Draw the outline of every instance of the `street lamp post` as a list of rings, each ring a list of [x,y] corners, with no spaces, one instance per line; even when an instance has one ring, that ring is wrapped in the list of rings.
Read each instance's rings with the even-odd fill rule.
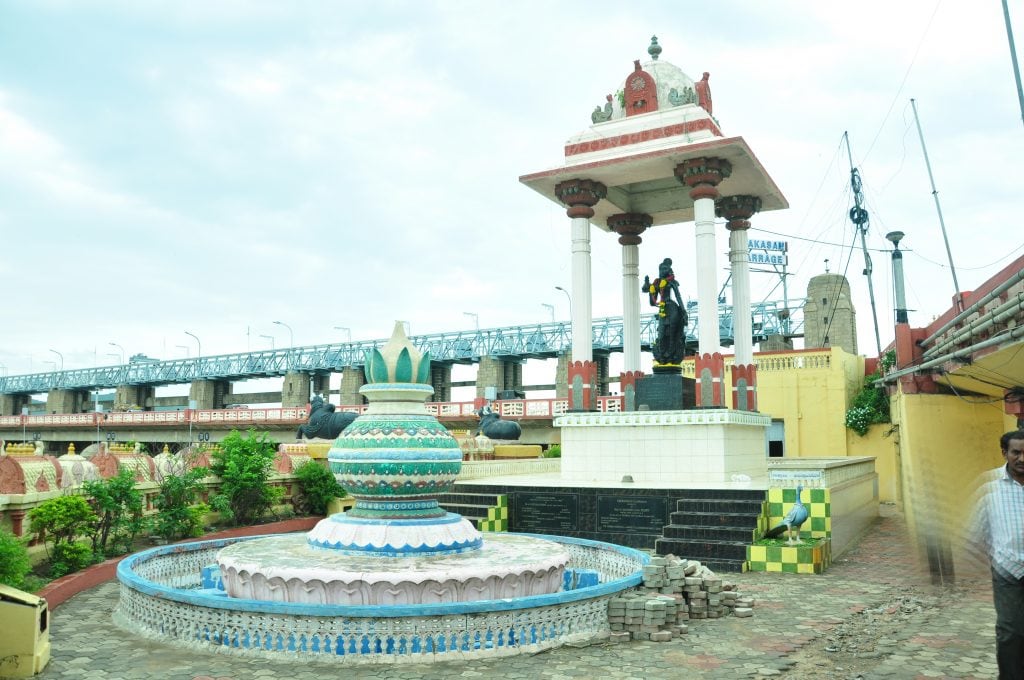
[[[188,346],[182,345],[176,345],[176,348],[183,349],[185,353],[185,357],[186,359],[190,357],[190,350]]]
[[[271,344],[271,349],[274,350],[275,348],[275,337],[271,335],[261,334],[260,337],[263,338],[270,340]]]
[[[545,308],[549,311],[551,317],[551,321],[554,322],[555,320],[555,310],[554,305],[546,303],[541,303],[541,306]]]
[[[570,318],[572,315],[572,299],[570,293],[564,288],[560,286],[555,286],[555,289],[563,292],[566,296],[568,301],[570,313]]]
[[[282,326],[288,329],[289,333],[289,347],[294,347],[294,337],[292,329],[289,325],[281,321],[272,321],[273,324]]]
[[[190,336],[196,340],[197,344],[197,358],[201,356],[201,342],[198,336],[186,330],[185,329],[184,333]]]
[[[470,317],[474,319],[475,329],[479,332],[479,316],[477,313],[469,312],[463,312],[464,315]]]
[[[350,342],[352,341],[352,335],[350,327],[334,326],[334,330],[340,330],[345,332],[347,336],[347,341]]]
[[[63,355],[59,352],[53,349],[49,349],[48,351],[58,356],[60,360],[60,366],[59,370],[63,372],[64,366],[64,360]]]
[[[117,343],[109,342],[108,344],[117,348],[120,350],[121,363],[124,364],[125,362],[125,351],[123,347]]]

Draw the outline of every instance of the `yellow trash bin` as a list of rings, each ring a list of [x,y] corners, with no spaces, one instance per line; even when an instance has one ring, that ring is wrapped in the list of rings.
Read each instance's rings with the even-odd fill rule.
[[[0,677],[11,678],[26,678],[42,672],[50,658],[49,619],[46,599],[0,584]]]

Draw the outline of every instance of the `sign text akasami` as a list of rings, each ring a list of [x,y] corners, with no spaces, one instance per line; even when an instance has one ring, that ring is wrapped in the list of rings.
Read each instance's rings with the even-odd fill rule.
[[[756,239],[749,239],[748,244],[748,250],[761,250],[781,252],[788,252],[788,242],[784,241],[780,241]]]

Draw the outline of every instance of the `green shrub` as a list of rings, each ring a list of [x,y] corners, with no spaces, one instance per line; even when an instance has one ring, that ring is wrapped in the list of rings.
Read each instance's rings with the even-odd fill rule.
[[[89,532],[98,520],[97,515],[83,497],[76,495],[69,495],[50,499],[33,508],[29,513],[32,532],[41,540],[50,539],[55,547],[64,543],[72,543]]]
[[[93,550],[97,557],[111,556],[131,551],[135,539],[142,531],[145,526],[143,494],[137,489],[133,472],[127,468],[121,468],[116,476],[105,480],[84,482],[82,491],[98,518],[90,535]]]
[[[25,540],[16,536],[7,530],[0,529],[0,583],[16,588],[20,588],[24,585],[26,576],[32,568],[28,553]]]
[[[93,562],[94,552],[89,546],[83,543],[64,542],[54,546],[51,557],[50,566],[50,574],[54,579],[80,570],[88,566]]]
[[[891,422],[889,399],[885,388],[874,384],[895,365],[895,352],[890,351],[880,358],[880,370],[866,376],[862,388],[855,397],[851,406],[845,416],[845,423],[846,427],[855,431],[858,435],[863,436],[868,432],[870,425]]]
[[[203,519],[210,507],[199,502],[199,495],[203,487],[201,481],[207,474],[206,468],[196,468],[179,475],[171,475],[164,478],[160,485],[159,493],[154,499],[154,506],[158,512],[153,521],[153,533],[168,540],[197,537],[203,534]]]
[[[294,473],[298,480],[302,495],[302,500],[299,504],[300,511],[315,515],[326,515],[328,502],[334,498],[342,498],[346,496],[346,492],[337,481],[333,473],[324,466],[311,459],[296,469]]]
[[[561,458],[561,448],[560,444],[551,444],[547,449],[542,452],[542,457],[547,458]]]
[[[260,434],[251,429],[245,438],[237,431],[233,431],[223,439],[212,455],[211,471],[221,479],[220,492],[211,498],[210,507],[220,513],[225,521],[238,525],[252,524],[261,518],[283,496],[284,490],[269,484],[276,447],[265,432]]]

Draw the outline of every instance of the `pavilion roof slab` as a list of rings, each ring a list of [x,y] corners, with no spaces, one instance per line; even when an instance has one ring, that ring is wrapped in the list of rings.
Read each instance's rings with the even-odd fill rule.
[[[762,212],[789,208],[787,200],[742,137],[720,138],[610,158],[573,163],[570,157],[567,164],[556,168],[521,176],[519,181],[560,205],[554,190],[558,182],[574,179],[587,179],[603,183],[608,189],[607,196],[594,207],[595,214],[590,223],[608,232],[607,219],[612,215],[625,212],[639,212],[652,216],[652,226],[694,221],[693,202],[689,195],[689,189],[675,178],[674,170],[682,161],[705,156],[724,158],[732,163],[732,175],[718,186],[721,196],[752,195],[762,199]]]

